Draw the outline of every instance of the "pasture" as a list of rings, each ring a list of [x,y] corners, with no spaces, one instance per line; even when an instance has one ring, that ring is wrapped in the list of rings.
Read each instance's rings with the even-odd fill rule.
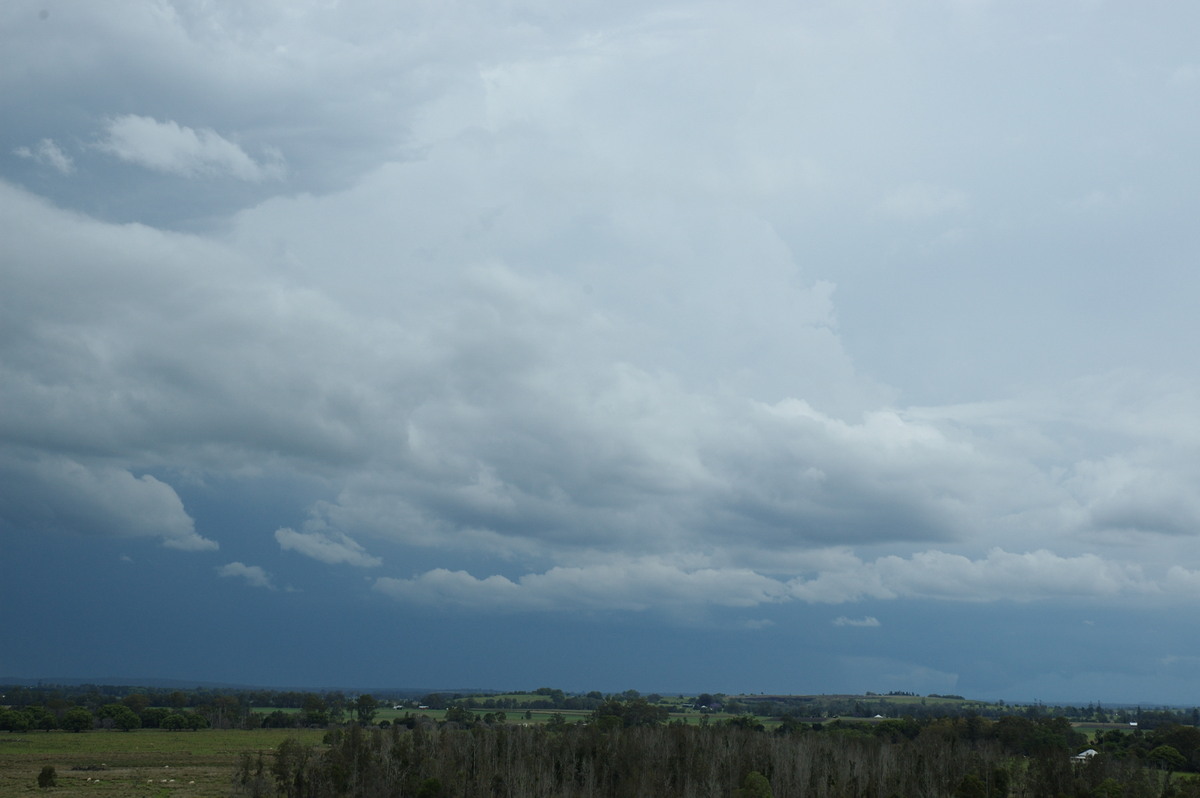
[[[58,796],[127,796],[155,798],[212,798],[229,795],[232,775],[242,752],[269,751],[289,736],[314,745],[321,742],[324,730],[292,729],[169,731],[147,729],[127,733],[117,731],[0,733],[0,798],[38,794]],[[56,768],[58,786],[52,790],[38,789],[37,776],[47,764]]]

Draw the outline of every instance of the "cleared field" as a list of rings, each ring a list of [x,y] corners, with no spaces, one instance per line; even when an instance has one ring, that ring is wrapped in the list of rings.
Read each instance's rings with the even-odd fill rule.
[[[262,730],[246,731],[203,730],[194,732],[140,730],[128,733],[111,731],[71,732],[0,733],[0,798],[37,794],[61,796],[152,796],[156,798],[212,798],[229,795],[233,772],[243,751],[269,751],[290,736],[307,743],[320,744],[323,730]],[[46,764],[55,767],[58,787],[49,791],[38,789],[37,777]]]

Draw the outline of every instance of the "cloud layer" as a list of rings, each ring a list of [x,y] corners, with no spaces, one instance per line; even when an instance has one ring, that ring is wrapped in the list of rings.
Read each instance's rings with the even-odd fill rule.
[[[773,7],[771,24],[734,7],[622,4],[573,10],[387,7],[262,6],[250,11],[217,2],[201,10],[162,4],[111,14],[80,7],[74,16],[0,12],[22,29],[5,61],[45,66],[40,91],[81,97],[77,116],[43,108],[8,134],[13,173],[0,182],[0,239],[6,241],[0,320],[0,473],[13,490],[0,500],[0,519],[9,530],[143,538],[199,554],[252,538],[288,560],[370,569],[375,592],[405,605],[513,611],[726,609],[889,600],[1018,601],[1067,598],[1194,600],[1199,383],[1178,354],[1200,339],[1188,297],[1195,295],[1189,191],[1176,177],[1177,152],[1194,146],[1194,107],[1193,66],[1142,59],[1157,34],[1116,12],[1052,10],[1035,36],[1005,8],[924,2],[907,11]],[[254,529],[208,529],[180,497],[187,485],[264,476],[284,485],[320,485],[285,518]],[[217,573],[271,588],[267,570],[233,561]],[[1061,72],[1059,34],[1080,57],[1080,78]],[[29,99],[11,68],[0,73],[8,103]],[[134,102],[106,87],[119,74],[135,81]],[[1115,45],[1141,66],[1127,73],[1105,54]],[[90,25],[103,32],[96,47],[77,47]]]

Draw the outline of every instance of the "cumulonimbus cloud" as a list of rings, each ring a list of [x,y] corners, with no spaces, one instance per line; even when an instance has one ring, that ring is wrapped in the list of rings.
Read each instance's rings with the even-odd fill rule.
[[[80,505],[77,497],[132,494],[147,512],[98,511],[102,524],[60,510],[56,523],[140,534],[179,548],[213,549],[217,543],[198,534],[173,489],[136,460],[218,471],[271,467],[284,478],[314,471],[329,474],[336,496],[316,507],[312,525],[275,532],[280,547],[332,565],[381,566],[359,541],[376,539],[442,556],[446,567],[379,584],[382,591],[418,601],[422,590],[468,606],[495,601],[537,609],[559,603],[636,609],[689,601],[720,606],[751,606],[784,600],[836,603],[872,598],[939,597],[967,600],[1052,595],[1126,596],[1152,579],[1102,556],[1057,554],[1051,545],[1103,522],[1178,541],[1197,509],[1185,491],[1196,466],[1175,449],[1195,401],[1186,393],[1153,413],[1156,429],[1134,428],[1090,385],[1093,407],[1037,408],[1049,421],[1022,407],[878,408],[845,418],[796,397],[762,401],[718,391],[699,379],[633,361],[634,320],[595,309],[587,295],[553,276],[529,274],[499,262],[431,274],[416,270],[379,277],[404,302],[405,314],[356,316],[326,294],[261,270],[240,249],[136,226],[109,226],[57,211],[12,187],[0,185],[9,214],[0,223],[17,245],[8,265],[12,336],[0,339],[0,432],[11,451],[79,450],[12,467],[26,477],[44,472],[39,491],[55,487],[59,508]],[[1047,428],[1071,412],[1071,424],[1099,426],[1128,445],[1124,456],[1081,458],[1074,449],[1047,449]],[[455,560],[464,552],[532,563],[525,573],[472,575]],[[873,558],[866,552],[814,568],[803,564],[818,554],[899,545],[917,548],[918,555]],[[70,460],[113,489],[88,489],[62,471]],[[609,568],[617,554],[636,564],[621,574]],[[817,346],[818,360],[836,355],[835,341]],[[814,298],[813,323],[825,324],[823,304]],[[982,558],[990,539],[1006,544]]]

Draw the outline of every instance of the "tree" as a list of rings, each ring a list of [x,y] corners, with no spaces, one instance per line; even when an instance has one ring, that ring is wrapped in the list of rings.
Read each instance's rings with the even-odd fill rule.
[[[424,780],[421,784],[417,793],[417,798],[441,798],[445,793],[441,783],[438,779],[430,777]]]
[[[357,714],[359,723],[364,727],[371,724],[376,714],[378,706],[377,700],[371,694],[364,694],[359,696],[355,704],[355,710]]]
[[[174,712],[164,717],[160,722],[160,728],[173,731],[183,729],[187,727],[187,720],[182,713]]]
[[[1182,767],[1186,762],[1185,758],[1175,747],[1168,745],[1160,745],[1149,752],[1147,756],[1148,760],[1164,770],[1173,770]]]
[[[124,712],[118,712],[113,718],[114,726],[122,731],[129,732],[141,727],[141,722],[139,717],[132,710],[127,707],[122,706]]]
[[[654,726],[666,721],[669,716],[669,709],[649,704],[644,698],[638,698],[625,703],[615,698],[610,698],[593,712],[592,719],[600,728],[608,728]]]
[[[292,738],[288,738],[277,747],[275,757],[270,767],[272,774],[275,778],[279,793],[291,798],[306,794],[305,789],[309,762],[312,757],[312,748]]]
[[[209,706],[203,709],[209,716],[211,725],[221,729],[231,728],[240,724],[242,717],[242,709],[240,700],[236,696],[220,695],[213,698]]]
[[[123,703],[111,703],[105,705],[97,712],[97,716],[107,728],[117,728],[123,731],[130,731],[141,727],[141,721],[137,714]]]
[[[159,728],[164,718],[173,712],[165,707],[149,707],[139,714],[143,728]]]
[[[121,701],[133,711],[140,716],[142,712],[150,706],[150,700],[146,695],[139,693],[129,693]]]
[[[958,786],[954,794],[955,798],[985,798],[988,794],[986,785],[982,779],[977,775],[973,773],[968,773],[962,780]]]
[[[462,705],[456,705],[448,708],[445,713],[444,719],[449,722],[457,723],[465,725],[471,725],[474,721],[474,715],[469,709]]]
[[[734,791],[735,798],[774,798],[770,784],[766,777],[757,771],[751,771],[742,782],[742,787]]]
[[[318,695],[314,693],[309,693],[304,696],[301,716],[303,725],[312,726],[325,726],[328,722],[327,706],[324,700]]]
[[[445,709],[448,703],[446,696],[440,693],[429,693],[420,700],[419,704],[435,710]]]
[[[343,721],[347,704],[346,696],[341,691],[326,692],[325,700],[328,710],[328,718],[333,723],[340,723]]]
[[[240,756],[240,762],[238,770],[235,776],[235,784],[240,788],[241,793],[252,798],[268,798],[273,791],[266,774],[266,767],[263,755],[260,750],[255,758],[248,752],[242,752]]]
[[[293,714],[286,713],[281,710],[275,710],[264,717],[262,723],[263,727],[270,728],[285,728],[294,726],[296,718]]]
[[[10,711],[6,712],[0,711],[0,727],[12,732],[24,732],[29,730],[32,724],[30,715],[26,712],[22,711]]]
[[[91,712],[81,707],[77,707],[68,711],[64,716],[62,723],[62,728],[76,733],[92,729],[94,720]]]

